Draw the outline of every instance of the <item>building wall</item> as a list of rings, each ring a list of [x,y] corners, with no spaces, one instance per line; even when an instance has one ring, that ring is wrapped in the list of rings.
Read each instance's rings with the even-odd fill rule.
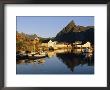
[[[56,43],[57,42],[52,42],[51,39],[48,43],[48,47],[55,47]]]
[[[89,47],[90,49],[91,45],[90,42],[88,42],[82,45],[77,45],[77,47]]]

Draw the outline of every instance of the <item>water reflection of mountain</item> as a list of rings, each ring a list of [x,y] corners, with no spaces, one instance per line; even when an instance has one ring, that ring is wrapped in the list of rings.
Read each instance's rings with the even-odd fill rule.
[[[75,67],[81,64],[82,65],[87,64],[89,66],[93,66],[94,64],[94,55],[88,55],[91,53],[80,54],[76,55],[76,54],[69,52],[65,52],[67,53],[57,53],[56,55],[59,59],[60,60],[73,72]]]

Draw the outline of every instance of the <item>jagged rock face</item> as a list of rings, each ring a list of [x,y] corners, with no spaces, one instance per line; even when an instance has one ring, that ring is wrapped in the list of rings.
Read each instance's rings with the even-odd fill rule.
[[[86,26],[88,27],[81,26],[77,26],[73,20],[65,27],[56,35],[55,40],[62,42],[69,42],[69,43],[77,41],[85,41],[83,42],[89,41],[93,43],[94,43],[94,27],[92,26]]]
[[[60,32],[65,32],[66,33],[72,31],[77,31],[78,29],[73,20],[65,27],[64,27],[62,31]]]
[[[77,29],[77,28],[73,20],[65,27],[64,31],[65,30],[69,31],[73,30]]]

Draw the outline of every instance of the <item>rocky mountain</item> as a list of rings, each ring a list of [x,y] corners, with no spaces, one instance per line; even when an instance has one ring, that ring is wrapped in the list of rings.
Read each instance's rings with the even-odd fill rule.
[[[80,41],[84,42],[89,41],[92,43],[94,43],[94,26],[85,26],[87,27],[83,26],[76,25],[74,21],[73,20],[65,27],[56,35],[55,40],[56,40],[60,42],[66,42],[71,43],[76,41]]]

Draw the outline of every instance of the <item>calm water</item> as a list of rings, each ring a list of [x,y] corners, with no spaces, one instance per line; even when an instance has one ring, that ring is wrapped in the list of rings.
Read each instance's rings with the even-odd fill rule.
[[[43,58],[35,60],[21,60],[17,61],[16,69],[16,73],[19,74],[94,74],[94,58],[93,54],[89,53],[85,53],[84,55],[80,54],[76,54],[72,52],[67,52],[63,51],[59,50],[61,51],[56,51],[48,52],[48,57]]]

